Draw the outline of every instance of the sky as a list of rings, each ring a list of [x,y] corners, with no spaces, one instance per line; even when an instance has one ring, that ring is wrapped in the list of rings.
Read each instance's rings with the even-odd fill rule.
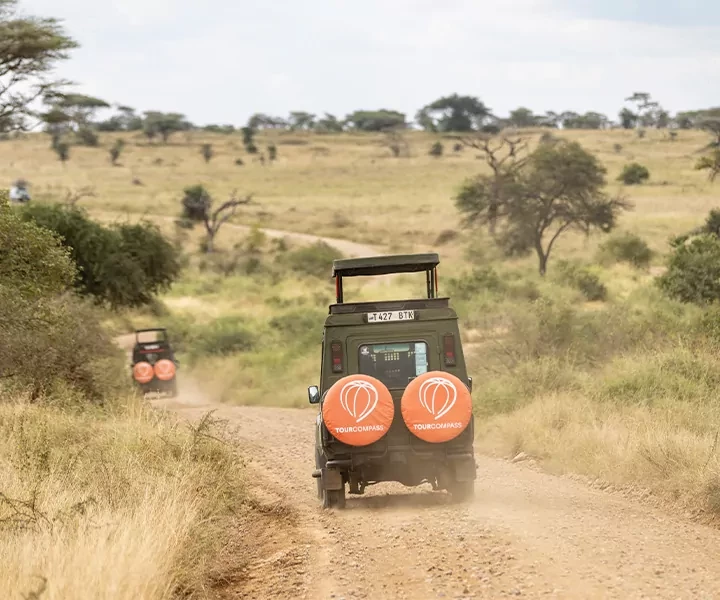
[[[720,105],[720,1],[711,0],[265,0],[19,0],[25,14],[59,18],[81,46],[56,72],[78,83],[77,91],[138,109],[183,112],[192,122],[243,124],[255,112],[284,116],[294,109],[343,116],[357,109],[398,109],[412,118],[418,109],[441,96],[457,93],[479,97],[498,117],[521,105],[540,113],[551,110],[598,111],[615,118],[626,97],[637,91],[648,92],[670,112]]]

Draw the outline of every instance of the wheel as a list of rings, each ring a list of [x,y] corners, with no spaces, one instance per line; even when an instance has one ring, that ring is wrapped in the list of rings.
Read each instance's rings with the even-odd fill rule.
[[[454,501],[459,502],[466,502],[471,501],[474,497],[475,488],[473,479],[469,481],[455,481],[448,489]]]
[[[346,504],[345,489],[343,485],[343,488],[339,490],[323,490],[322,505],[324,509],[329,509],[333,508],[344,509]]]

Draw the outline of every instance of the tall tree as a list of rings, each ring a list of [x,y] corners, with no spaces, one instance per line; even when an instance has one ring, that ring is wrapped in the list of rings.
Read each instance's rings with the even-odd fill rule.
[[[480,131],[487,120],[492,116],[490,110],[477,97],[454,95],[441,98],[426,106],[419,111],[416,120],[428,129],[446,132],[463,132]]]
[[[68,52],[79,45],[67,35],[58,20],[50,18],[24,17],[16,14],[17,0],[0,0],[0,125],[3,130],[24,129],[29,126],[28,118],[35,115],[33,108],[34,102],[51,91],[59,89],[65,82],[51,79],[50,75],[57,62],[68,58]]]
[[[520,107],[510,112],[508,120],[513,127],[524,128],[531,127],[537,125],[539,121],[539,117],[535,116],[531,110],[525,107]]]
[[[294,131],[303,130],[310,130],[314,127],[316,118],[314,114],[302,111],[291,111],[289,119],[290,129]]]
[[[347,116],[345,120],[350,126],[359,131],[376,132],[384,131],[392,129],[403,128],[407,126],[405,114],[397,111],[383,109],[372,111],[362,110],[356,111]]]
[[[151,140],[158,135],[162,138],[163,142],[167,143],[171,135],[180,131],[187,131],[191,126],[183,114],[175,113],[164,113],[157,111],[149,111],[144,113],[145,116],[143,129],[146,136]]]
[[[606,172],[595,157],[575,142],[559,140],[541,144],[527,157],[512,157],[492,175],[483,175],[465,183],[455,200],[457,208],[464,216],[464,225],[489,225],[494,219],[501,227],[501,231],[495,234],[495,241],[509,254],[523,254],[534,250],[538,259],[538,268],[541,275],[546,273],[549,258],[556,242],[566,231],[575,230],[587,234],[596,229],[607,233],[614,228],[619,212],[631,206],[621,198],[609,198],[604,191]]]

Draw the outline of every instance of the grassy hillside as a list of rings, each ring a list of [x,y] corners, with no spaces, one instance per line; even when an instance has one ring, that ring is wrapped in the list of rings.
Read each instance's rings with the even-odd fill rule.
[[[66,167],[55,159],[47,137],[39,135],[0,144],[0,180],[29,179],[36,201],[57,201],[69,188],[94,187],[96,195],[80,202],[101,219],[152,217],[185,249],[187,266],[183,279],[151,310],[108,316],[117,329],[166,322],[178,341],[188,369],[214,397],[225,401],[305,406],[305,386],[316,382],[321,321],[333,291],[327,275],[331,258],[340,252],[321,245],[309,248],[295,240],[278,241],[251,230],[226,228],[219,236],[219,252],[209,257],[198,251],[202,233],[174,227],[183,187],[201,182],[221,201],[233,190],[255,194],[257,204],[241,209],[233,223],[356,240],[376,246],[378,252],[435,250],[442,255],[440,287],[451,295],[463,321],[466,353],[474,377],[480,448],[509,457],[524,451],[558,472],[575,472],[621,484],[638,484],[692,507],[714,511],[720,509],[720,463],[715,452],[720,420],[718,412],[716,314],[666,299],[653,281],[666,259],[669,238],[699,225],[717,201],[717,192],[693,166],[708,137],[700,132],[680,132],[676,142],[653,130],[643,139],[628,131],[558,132],[559,136],[577,140],[608,168],[609,191],[624,193],[636,208],[620,217],[619,231],[641,235],[654,252],[649,269],[637,268],[598,251],[608,236],[567,236],[556,246],[547,278],[538,277],[533,257],[504,261],[483,233],[462,230],[451,198],[462,181],[486,168],[475,151],[453,152],[453,140],[445,140],[445,156],[436,159],[426,153],[436,137],[420,133],[408,134],[411,157],[394,159],[379,135],[329,136],[273,133],[260,136],[261,149],[271,142],[278,146],[279,161],[264,166],[243,152],[240,136],[179,135],[167,146],[147,144],[143,139],[131,137],[118,167],[111,166],[106,153],[115,136],[103,136],[103,149],[75,148]],[[347,291],[347,298],[395,297],[422,291],[421,282],[409,276],[390,286],[366,284]],[[650,183],[625,188],[615,181],[624,164],[636,161],[650,168]],[[578,281],[576,262],[606,288],[600,299],[589,299],[585,280]],[[207,165],[200,154],[200,143],[213,143],[216,155]]]

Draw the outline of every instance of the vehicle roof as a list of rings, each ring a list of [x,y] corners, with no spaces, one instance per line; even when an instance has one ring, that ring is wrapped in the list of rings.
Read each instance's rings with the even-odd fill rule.
[[[423,254],[392,255],[345,259],[338,259],[333,261],[332,276],[336,277],[371,276],[395,273],[407,273],[431,270],[439,264],[439,255],[435,253],[427,253]]]

